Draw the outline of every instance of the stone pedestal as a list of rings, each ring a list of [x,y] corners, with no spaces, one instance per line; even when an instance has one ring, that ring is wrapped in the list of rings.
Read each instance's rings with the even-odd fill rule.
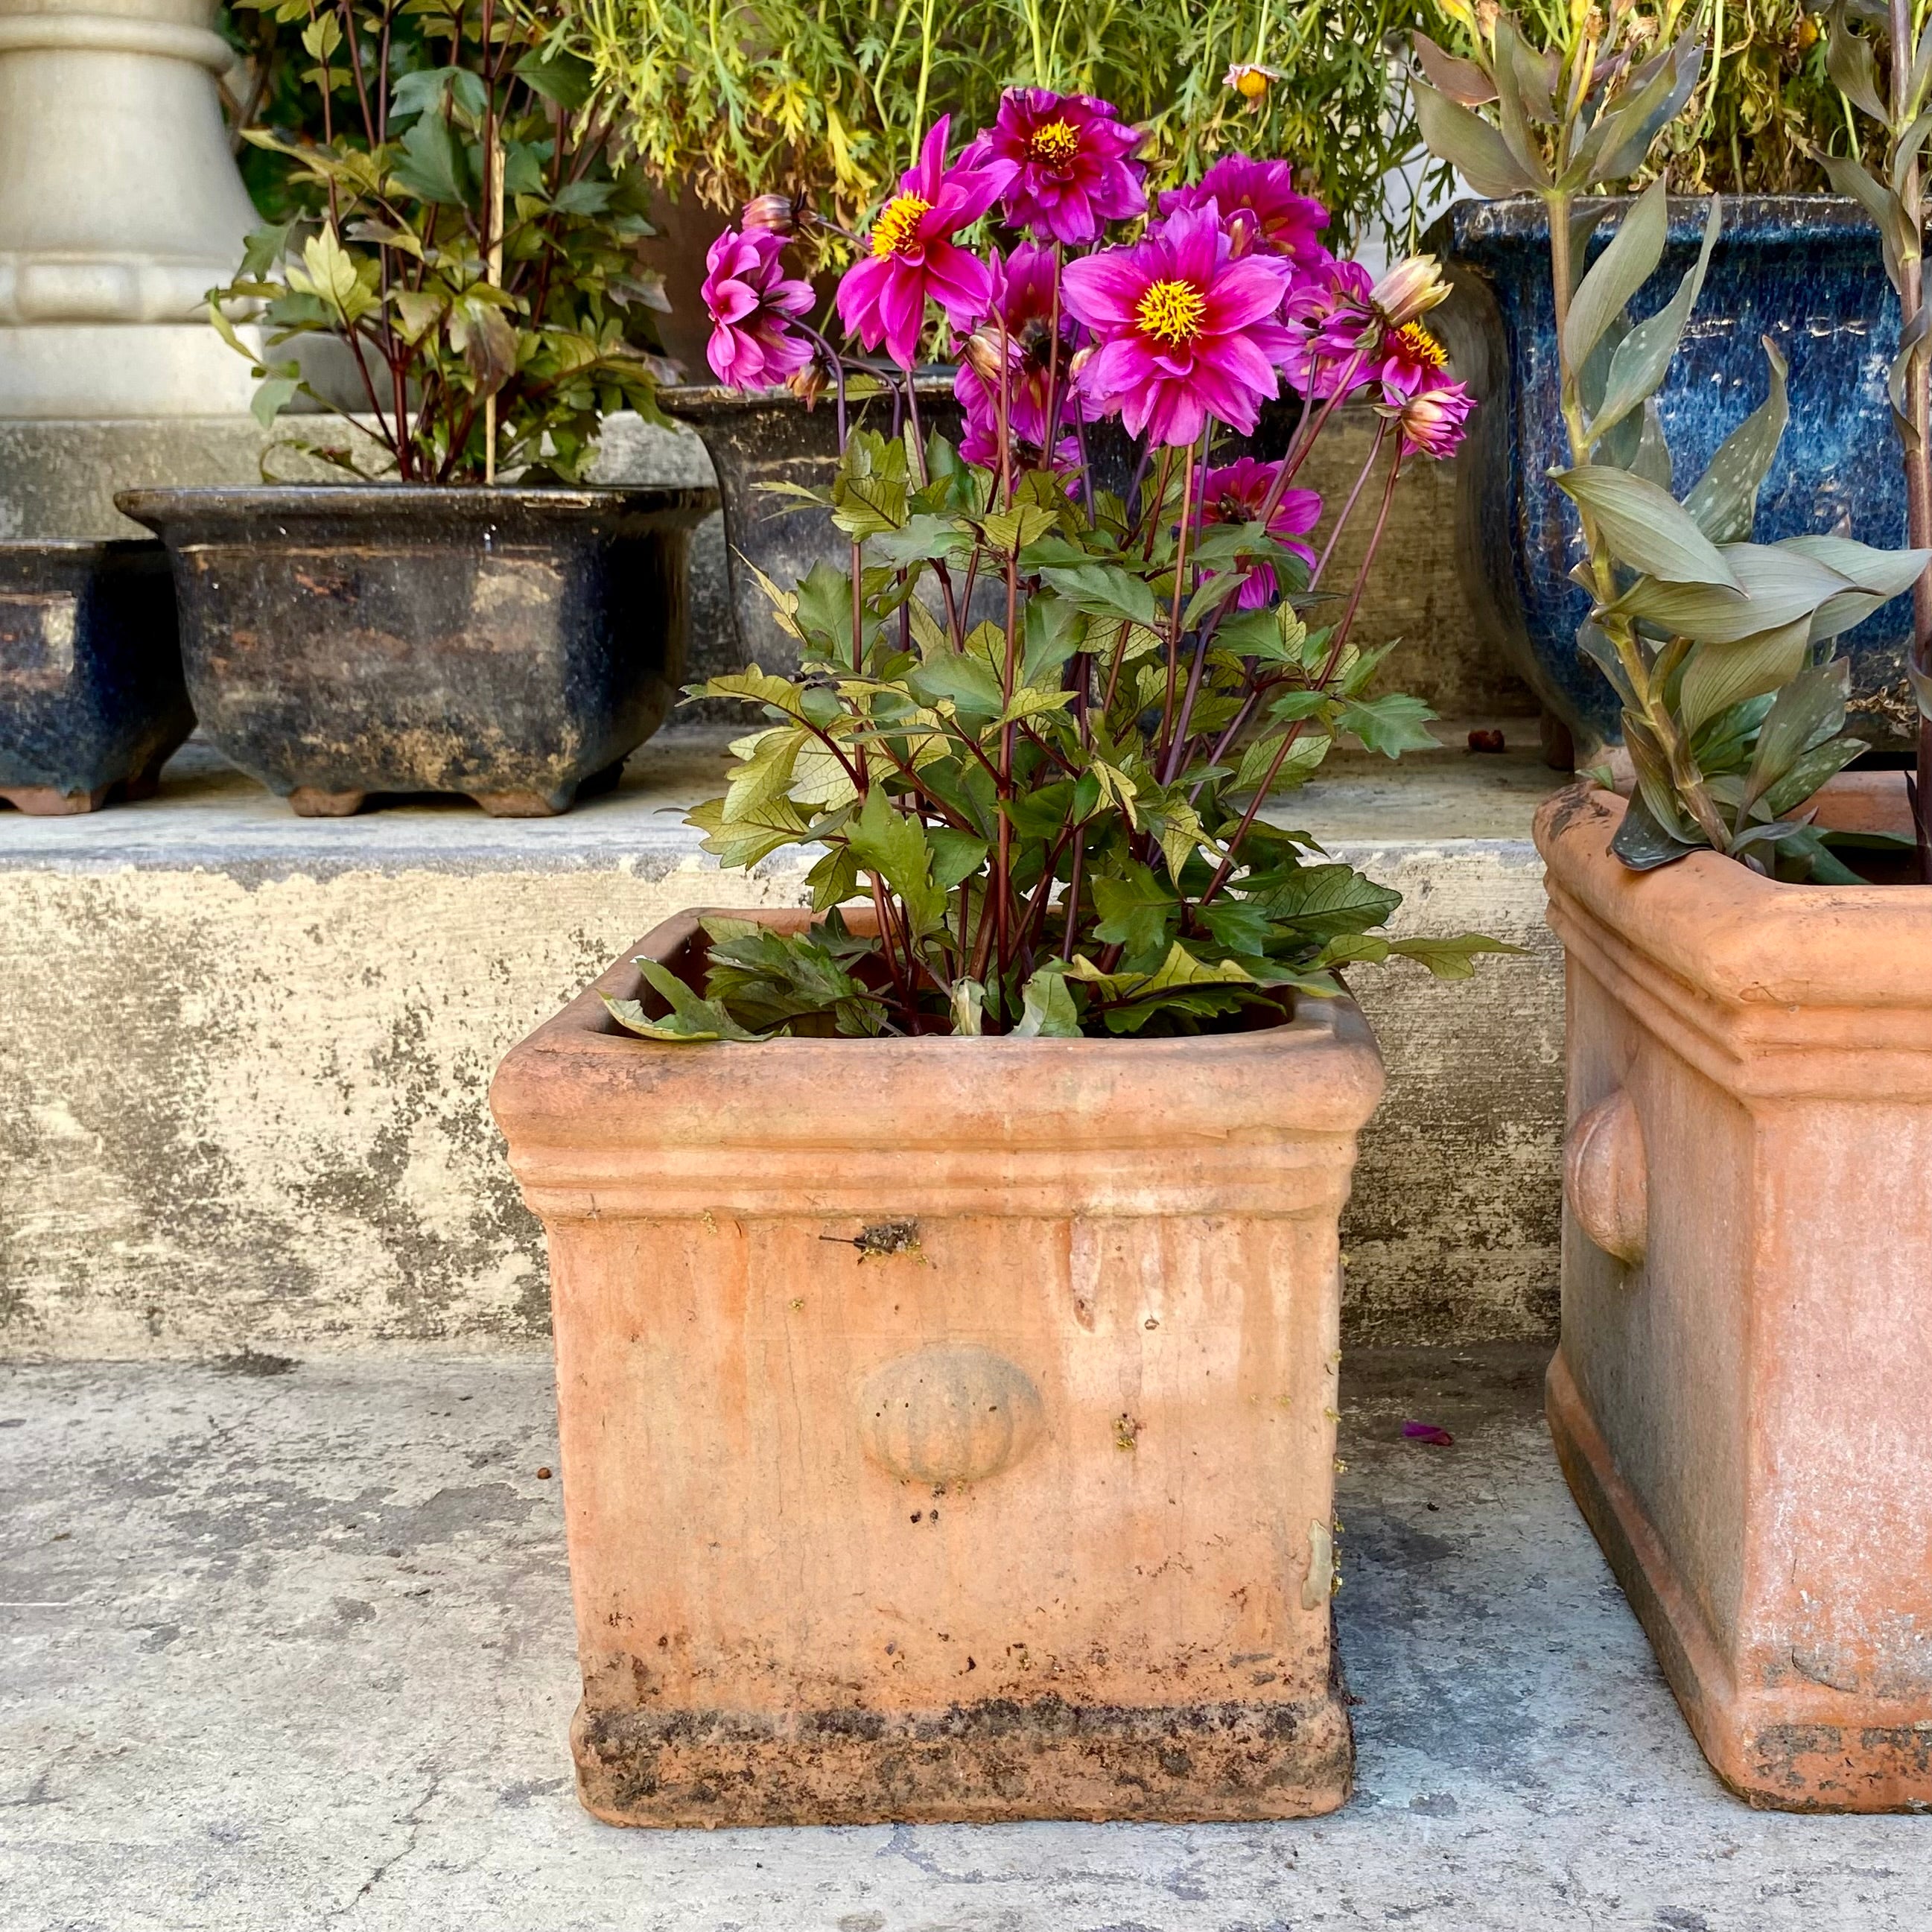
[[[0,0],[0,419],[200,416],[246,410],[251,386],[248,367],[201,320],[207,290],[232,277],[256,216],[229,148],[215,81],[234,56],[213,28],[214,0]]]
[[[0,0],[0,537],[128,537],[138,532],[112,508],[114,490],[146,483],[247,481],[255,476],[264,436],[247,411],[253,386],[249,368],[205,321],[206,292],[232,276],[256,215],[236,166],[222,119],[215,80],[234,57],[214,28],[214,0]]]

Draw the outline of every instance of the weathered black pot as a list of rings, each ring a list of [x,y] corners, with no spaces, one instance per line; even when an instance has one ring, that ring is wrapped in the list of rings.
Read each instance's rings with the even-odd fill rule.
[[[112,796],[136,797],[152,794],[161,766],[195,724],[183,677],[172,584],[164,547],[148,539],[115,542],[34,540],[0,542],[0,796],[28,814],[56,814],[93,811]]]
[[[766,670],[796,669],[797,644],[778,627],[769,598],[745,565],[748,562],[782,589],[790,589],[821,560],[842,573],[849,569],[849,543],[823,508],[771,494],[763,486],[778,482],[824,488],[836,473],[838,454],[838,416],[829,395],[809,409],[784,388],[746,393],[716,386],[682,386],[660,389],[657,400],[667,414],[693,427],[711,456],[722,495],[732,599],[742,663],[756,662]],[[1133,448],[1116,421],[1107,420],[1089,426],[1088,446],[1098,486],[1124,492],[1136,467]],[[953,374],[948,370],[921,375],[916,385],[921,428],[958,441],[963,428],[963,412],[952,392]],[[1253,440],[1229,438],[1217,446],[1217,461],[1245,452],[1277,456],[1285,449],[1298,412],[1292,403],[1269,406]],[[893,421],[891,398],[878,396],[852,406],[849,422],[889,432]],[[997,586],[983,587],[987,605],[977,614],[998,617]]]
[[[1898,306],[1883,272],[1876,230],[1850,201],[1823,196],[1742,197],[1724,200],[1721,233],[1684,343],[1658,400],[1681,493],[1701,473],[1718,444],[1765,396],[1768,377],[1760,338],[1768,334],[1789,360],[1790,418],[1778,461],[1760,497],[1759,541],[1838,529],[1874,545],[1899,545],[1906,536],[1900,455],[1886,396],[1886,370],[1898,345]],[[1457,302],[1440,314],[1460,373],[1485,397],[1459,463],[1459,517],[1467,592],[1526,680],[1582,743],[1615,742],[1621,735],[1618,708],[1606,679],[1574,642],[1588,601],[1568,574],[1583,554],[1575,511],[1546,475],[1569,460],[1560,415],[1546,216],[1538,200],[1458,203],[1429,238],[1457,283]],[[1853,663],[1852,729],[1882,746],[1903,748],[1916,732],[1916,709],[1904,675],[1911,604],[1899,598],[1840,640]],[[1664,262],[1632,308],[1646,315],[1672,295],[1700,244],[1708,202],[1688,197],[1672,202]],[[1592,256],[1606,245],[1629,200],[1619,200],[1596,232]]]
[[[659,390],[657,400],[666,413],[692,426],[704,443],[718,476],[724,517],[732,601],[739,634],[739,662],[772,670],[796,670],[798,646],[777,626],[769,599],[745,564],[748,562],[782,589],[789,589],[821,560],[842,572],[849,569],[849,543],[822,507],[770,495],[760,486],[774,482],[826,488],[836,474],[838,454],[838,414],[829,394],[810,409],[786,389],[742,393],[716,386],[682,386]],[[922,428],[958,440],[963,420],[950,372],[920,376],[917,392]],[[850,422],[890,433],[893,421],[891,398],[880,395],[853,405]]]
[[[715,492],[685,488],[497,489],[353,486],[132,490],[116,498],[122,512],[162,534],[173,562],[188,684],[206,732],[225,755],[308,815],[339,815],[357,811],[371,794],[430,791],[466,794],[498,816],[542,816],[566,810],[582,788],[616,776],[624,758],[656,729],[674,700],[685,662],[690,531],[717,505]]]

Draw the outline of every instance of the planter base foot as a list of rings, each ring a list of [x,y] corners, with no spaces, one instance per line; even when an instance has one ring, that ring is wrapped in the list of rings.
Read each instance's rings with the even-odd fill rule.
[[[514,790],[472,795],[476,803],[491,817],[514,818],[539,818],[560,815],[570,810],[578,788],[566,788],[547,794],[529,790]]]
[[[89,813],[102,807],[114,787],[106,784],[87,791],[64,792],[51,787],[0,787],[0,796],[25,814],[39,816],[64,816]]]
[[[1891,1702],[1803,1681],[1744,1688],[1640,1502],[1616,1469],[1609,1448],[1560,1351],[1547,1373],[1545,1409],[1558,1457],[1572,1494],[1641,1624],[1697,1742],[1718,1777],[1754,1808],[1815,1812],[1876,1812],[1920,1810],[1932,1805],[1932,1700]]]
[[[355,815],[363,808],[368,795],[362,790],[330,791],[309,787],[297,787],[287,795],[291,808],[300,816],[340,818]]]
[[[580,1704],[572,1730],[580,1797],[587,1810],[608,1823],[670,1828],[1044,1820],[1241,1822],[1313,1816],[1337,1810],[1352,1790],[1354,1742],[1339,1674],[1324,1694],[1293,1702],[1148,1707],[1080,1706],[1052,1697],[1024,1702],[998,1698],[932,1712],[885,1712],[851,1709],[779,1714],[661,1709],[596,1714]]]

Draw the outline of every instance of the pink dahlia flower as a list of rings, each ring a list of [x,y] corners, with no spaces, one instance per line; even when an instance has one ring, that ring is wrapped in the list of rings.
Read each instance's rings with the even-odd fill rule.
[[[991,467],[998,461],[999,362],[1002,324],[1007,366],[1007,417],[1010,439],[1024,448],[1023,461],[1036,463],[1046,447],[1054,260],[1050,248],[1022,244],[1004,260],[996,249],[990,255],[993,291],[989,322],[980,330],[955,379],[955,394],[964,410],[965,422],[960,453],[970,462]],[[1061,350],[1058,363],[1062,430],[1072,389],[1067,318],[1063,316]],[[1056,452],[1056,462],[1078,461],[1078,445],[1063,434]]]
[[[909,370],[915,361],[928,298],[937,302],[956,330],[970,330],[986,313],[992,298],[992,278],[986,266],[952,238],[984,214],[1011,182],[1014,164],[1002,160],[970,166],[963,160],[949,170],[944,160],[950,117],[941,117],[927,136],[917,164],[901,177],[900,193],[883,210],[869,234],[868,254],[845,273],[838,290],[837,303],[845,328],[870,351],[884,342],[892,361]]]
[[[1297,278],[1283,305],[1281,317],[1291,343],[1282,366],[1288,381],[1304,397],[1316,400],[1353,392],[1370,379],[1370,360],[1380,327],[1367,305],[1372,282],[1366,272],[1352,261],[1332,261],[1320,268]]]
[[[1253,430],[1261,404],[1280,393],[1276,369],[1291,345],[1276,317],[1288,282],[1286,264],[1260,254],[1237,260],[1212,208],[1178,212],[1131,247],[1106,250],[1067,263],[1063,274],[1063,304],[1091,331],[1099,346],[1081,371],[1082,390],[1101,414],[1119,413],[1129,433],[1167,445],[1190,445],[1200,436],[1209,414],[1244,434]]]
[[[1414,364],[1391,364],[1383,368],[1379,380],[1381,394],[1377,411],[1400,424],[1405,448],[1417,451],[1438,460],[1453,454],[1463,439],[1474,399],[1467,388],[1439,372]]]
[[[1447,369],[1447,354],[1439,341],[1421,324],[1412,322],[1393,329],[1385,328],[1377,347],[1375,358],[1376,380],[1396,386],[1405,394],[1418,386],[1411,378],[1432,380]]]
[[[1282,256],[1310,268],[1325,266],[1333,258],[1319,239],[1330,219],[1324,204],[1293,189],[1292,170],[1286,161],[1258,160],[1234,154],[1217,160],[1196,183],[1168,190],[1160,197],[1163,214],[1215,205],[1228,230],[1236,256],[1259,251]]]
[[[1015,172],[1003,198],[1010,224],[1062,244],[1079,246],[1097,241],[1106,222],[1137,215],[1144,212],[1144,166],[1131,158],[1142,137],[1137,130],[1120,122],[1112,104],[1084,95],[1062,95],[1042,88],[1011,88],[1004,92],[994,125],[977,137],[962,158],[968,164],[999,159],[1012,163]]]
[[[1201,484],[1202,522],[1241,525],[1259,522],[1281,466],[1243,456],[1231,465],[1208,470]],[[1323,502],[1316,492],[1288,488],[1267,520],[1268,532],[1313,568],[1316,553],[1308,545],[1293,540],[1313,530],[1319,518]],[[1277,584],[1274,567],[1264,561],[1248,566],[1234,607],[1238,609],[1264,608],[1275,601]]]
[[[812,346],[792,326],[794,318],[809,313],[814,300],[809,283],[785,276],[782,259],[784,238],[768,229],[741,232],[727,229],[709,250],[702,297],[714,326],[706,349],[707,361],[720,382],[735,389],[749,389],[780,385],[807,365],[812,358]]]

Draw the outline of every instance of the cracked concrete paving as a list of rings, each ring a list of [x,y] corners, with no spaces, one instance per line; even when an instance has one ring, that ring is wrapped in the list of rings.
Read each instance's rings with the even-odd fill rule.
[[[1886,1932],[1932,1924],[1932,1818],[1800,1818],[1747,1810],[1707,1772],[1556,1472],[1540,1418],[1540,1350],[1358,1352],[1345,1369],[1344,1588],[1339,1611],[1360,1746],[1358,1795],[1333,1819],[1250,1827],[1011,1826],[652,1834],[601,1826],[575,1805],[564,1737],[576,1690],[560,1522],[547,1356],[370,1354],[197,1368],[166,1363],[0,1370],[0,1925],[8,1932],[301,1932],[303,1928],[720,1932],[1264,1932],[1412,1924],[1427,1932],[1640,1928],[1666,1932]],[[1403,1442],[1407,1417],[1446,1424],[1453,1448]]]

